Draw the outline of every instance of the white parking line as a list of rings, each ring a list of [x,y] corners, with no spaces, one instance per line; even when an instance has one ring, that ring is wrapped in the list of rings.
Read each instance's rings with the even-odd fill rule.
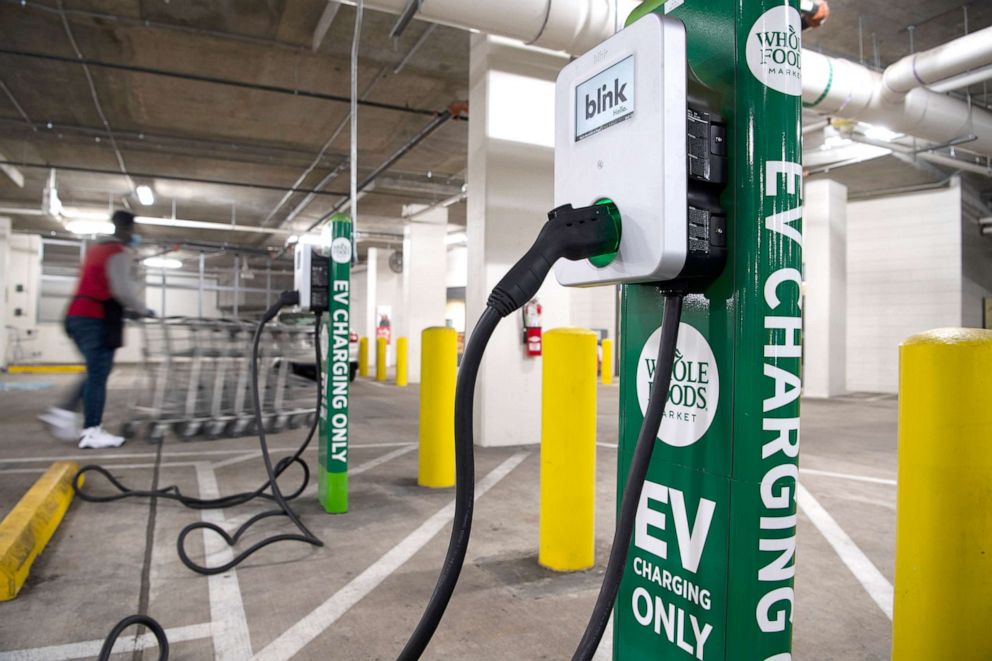
[[[213,631],[214,659],[236,661],[250,657],[252,653],[250,636],[236,569],[232,568],[226,572],[208,576],[208,589],[211,620],[222,625]],[[230,561],[233,557],[232,548],[216,533],[203,529],[203,540],[206,566],[216,566]],[[206,499],[216,498],[220,496],[215,473],[208,462],[197,462],[196,474],[199,487],[199,497]],[[213,523],[223,527],[225,519],[223,510],[210,509],[201,511],[201,521]]]
[[[85,453],[72,455],[66,454],[55,454],[43,456],[12,458],[0,458],[0,464],[44,462],[63,460],[84,460],[154,458],[157,453],[153,451],[142,453],[105,453],[101,454]],[[252,450],[243,447],[237,449],[215,450],[196,450],[174,451],[163,449],[162,458],[241,455]],[[388,442],[352,444],[349,449],[378,448],[407,446],[410,442]],[[296,451],[297,447],[280,447],[270,448],[271,454],[282,452],[291,453]],[[315,450],[311,447],[307,452]]]
[[[453,500],[429,518],[394,547],[314,610],[296,623],[257,654],[255,660],[285,660],[293,657],[411,558],[451,522],[454,516],[455,504]],[[520,452],[513,455],[498,466],[477,484],[475,496],[476,501],[500,481],[529,456],[530,452]]]
[[[0,651],[0,661],[64,661],[73,659],[94,658],[99,654],[104,641],[102,639],[75,643],[9,651]],[[208,623],[165,629],[169,644],[212,637],[218,626]],[[147,632],[137,637],[120,637],[112,650],[114,654],[124,653],[158,647],[153,633]]]
[[[823,536],[887,617],[891,621],[893,608],[893,587],[869,559],[820,504],[803,486],[797,485],[797,505]]]
[[[814,469],[800,468],[798,472],[812,475],[830,477],[857,481],[895,486],[898,482],[893,479],[882,478],[860,475],[818,470]]]

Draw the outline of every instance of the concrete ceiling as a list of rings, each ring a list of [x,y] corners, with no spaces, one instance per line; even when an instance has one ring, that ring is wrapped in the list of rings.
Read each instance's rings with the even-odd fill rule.
[[[89,66],[97,96],[127,170],[137,184],[151,184],[157,196],[154,207],[142,207],[132,198],[126,177],[92,172],[121,170],[88,85],[84,68],[76,63],[8,53],[0,55],[0,77],[10,94],[0,92],[0,151],[8,160],[57,167],[59,195],[66,206],[120,205],[124,200],[145,215],[168,216],[174,201],[178,218],[260,225],[347,116],[349,104],[331,100],[98,66]],[[328,4],[326,0],[271,0],[247,2],[164,2],[160,0],[62,1],[66,20],[83,56],[97,62],[149,68],[214,79],[348,97],[349,61],[354,9],[342,6],[317,50],[312,50],[315,28]],[[467,97],[468,32],[436,27],[398,75],[392,71],[430,26],[415,21],[397,41],[388,37],[394,16],[368,11],[363,25],[359,90],[380,77],[365,101],[437,112]],[[430,203],[450,196],[464,181],[468,122],[451,120],[401,159],[359,204],[365,230],[385,225],[396,231],[403,203]],[[0,2],[0,45],[8,51],[76,58],[56,2]],[[360,179],[434,119],[429,113],[362,105],[359,112]],[[268,222],[278,226],[316,184],[348,158],[348,129],[346,125],[309,175]],[[0,203],[39,207],[48,169],[22,165],[26,181],[23,189],[0,176]],[[327,211],[349,190],[346,168],[302,212],[293,224],[304,229]],[[54,220],[27,216],[14,218],[19,229],[59,230]],[[232,234],[197,230],[186,234],[202,240],[232,240]],[[178,239],[176,229],[151,229],[144,233]],[[259,235],[237,235],[237,241],[258,241]]]
[[[49,166],[57,166],[59,193],[65,205],[95,207],[126,204],[146,215],[167,216],[175,203],[177,217],[208,221],[278,225],[331,172],[347,159],[348,131],[346,126],[282,206],[277,206],[347,115],[347,103],[296,93],[292,90],[347,97],[349,90],[349,58],[355,9],[342,5],[316,52],[311,45],[328,0],[171,0],[61,0],[28,1],[0,0],[0,49],[21,54],[0,52],[0,88],[0,154],[19,163],[26,180],[22,189],[0,174],[0,203],[39,208]],[[388,36],[397,17],[367,10],[362,36],[359,90],[381,76],[365,100],[408,109],[361,106],[359,138],[361,175],[367,174],[432,120],[431,114],[468,97],[468,32],[436,26],[399,74],[391,72],[431,26],[415,20],[396,42]],[[832,17],[823,27],[804,33],[805,46],[874,65],[886,66],[910,52],[908,27],[912,25],[916,50],[928,48],[963,34],[966,12],[970,31],[992,24],[992,3],[986,1],[906,0],[831,0]],[[401,159],[359,204],[361,228],[396,233],[403,204],[433,202],[448,197],[464,183],[467,154],[467,122],[451,120]],[[829,172],[856,193],[936,180],[945,173],[888,157]],[[63,26],[63,15],[83,57],[101,63],[154,69],[184,76],[170,76],[95,65],[89,67],[97,97],[124,162],[135,183],[152,185],[157,197],[154,207],[140,207],[119,173],[120,165],[93,98],[82,66],[69,60],[77,57]],[[303,229],[325,214],[349,188],[346,169],[319,192],[292,224]],[[149,228],[143,232],[158,238],[237,242],[258,247],[261,235]],[[39,216],[14,216],[17,229],[51,232],[62,229],[55,221]],[[981,84],[970,89],[975,103],[990,101]],[[464,204],[452,206],[452,221],[464,223]]]

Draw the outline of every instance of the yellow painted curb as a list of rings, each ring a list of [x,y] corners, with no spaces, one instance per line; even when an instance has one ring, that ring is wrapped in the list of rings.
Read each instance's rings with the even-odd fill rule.
[[[61,521],[73,497],[72,480],[78,470],[78,463],[70,461],[60,461],[54,463],[35,483],[0,524],[0,601],[10,600],[16,597],[27,578],[32,563],[45,547]]]
[[[85,372],[85,365],[16,365],[7,367],[8,373],[36,374],[39,373],[80,373]]]

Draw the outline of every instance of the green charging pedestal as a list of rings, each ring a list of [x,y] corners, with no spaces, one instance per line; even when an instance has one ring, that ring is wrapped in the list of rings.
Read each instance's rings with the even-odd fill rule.
[[[719,110],[728,121],[730,178],[721,199],[728,214],[728,262],[722,274],[702,291],[686,298],[666,416],[654,449],[625,573],[615,609],[614,656],[619,659],[791,659],[801,350],[802,215],[800,21],[796,1],[669,0],[667,5],[650,1],[634,12],[628,23],[653,10],[681,19],[686,27],[690,72],[719,99]],[[663,299],[656,287],[627,284],[621,289],[621,387],[618,489],[622,491],[653,377]]]
[[[323,368],[323,381],[325,389],[325,404],[321,410],[317,476],[319,501],[327,513],[345,513],[348,508],[349,397],[350,359],[350,270],[352,255],[352,221],[346,214],[335,214],[328,220],[331,234],[330,253],[328,315],[322,327],[327,333],[318,339],[326,348],[325,362]]]

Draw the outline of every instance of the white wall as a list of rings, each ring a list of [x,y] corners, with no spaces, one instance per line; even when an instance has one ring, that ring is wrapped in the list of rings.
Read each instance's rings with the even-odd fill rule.
[[[962,216],[961,220],[962,242],[962,274],[963,278],[962,297],[962,325],[966,327],[982,328],[983,324],[983,298],[992,298],[992,236],[982,236],[978,223],[979,219],[992,216],[992,211],[981,202],[978,189],[964,181],[962,187]]]
[[[369,337],[368,321],[366,312],[367,308],[366,302],[367,298],[368,279],[367,268],[363,266],[358,270],[351,271],[351,329],[361,337]]]
[[[898,388],[898,346],[910,335],[935,328],[962,325],[961,189],[956,183],[952,188],[848,203],[847,211],[848,233],[848,284],[847,389],[853,391],[896,393]]]

